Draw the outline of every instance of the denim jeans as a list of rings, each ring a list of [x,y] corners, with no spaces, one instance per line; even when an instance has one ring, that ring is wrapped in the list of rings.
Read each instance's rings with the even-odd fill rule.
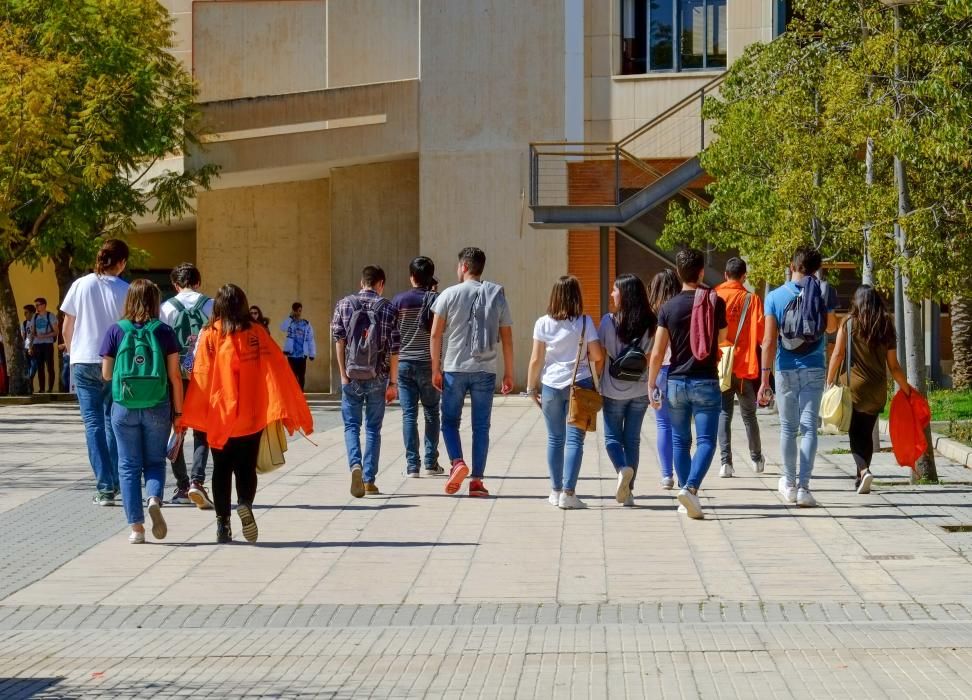
[[[557,491],[564,490],[571,492],[575,490],[583,457],[583,450],[586,431],[567,425],[570,387],[556,389],[542,384],[541,399],[541,406],[548,432],[547,453],[548,466],[552,489]],[[593,388],[593,380],[587,379],[577,383],[586,388]]]
[[[71,389],[70,374],[70,359],[68,354],[62,352],[59,379],[59,385],[61,393],[69,393]]]
[[[193,428],[193,451],[191,475],[191,481],[197,481],[201,484],[205,482],[206,472],[206,466],[209,454],[209,447],[206,433]],[[190,475],[187,471],[184,450],[180,450],[175,459],[171,463],[172,472],[179,489],[188,489],[190,485]],[[183,379],[184,392],[188,392],[190,381]]]
[[[111,414],[112,400],[110,382],[103,381],[101,364],[93,363],[78,364],[72,365],[72,374],[84,427],[89,459],[97,482],[97,488],[100,493],[116,493],[119,489],[118,456],[115,435],[111,425]]]
[[[387,379],[374,379],[364,381],[354,380],[342,386],[342,416],[344,424],[344,434],[349,466],[361,465],[363,469],[363,480],[367,483],[374,483],[377,474],[381,443],[381,429],[385,412],[385,393],[387,386]],[[360,436],[362,421],[362,414],[364,414],[365,448],[362,456]]]
[[[129,524],[144,524],[142,485],[144,479],[146,496],[162,498],[166,469],[166,457],[167,443],[172,423],[169,402],[165,401],[152,408],[142,409],[129,409],[115,402],[111,409],[111,425],[118,439],[118,468],[124,509]]]
[[[420,403],[424,412],[424,457],[426,468],[430,468],[435,465],[437,457],[440,427],[440,395],[432,384],[431,364],[423,362],[399,361],[398,380],[399,398],[403,416],[403,436],[405,447],[407,467],[408,472],[419,472],[422,461],[419,449],[418,414]]]
[[[656,447],[661,475],[664,478],[674,476],[674,460],[670,408],[667,395],[667,386],[669,366],[663,366],[660,371],[656,380],[656,384],[661,390],[661,407],[655,412],[657,438]]]
[[[762,458],[761,436],[757,416],[757,402],[758,380],[748,379],[741,379],[734,376],[731,388],[722,394],[722,408],[719,421],[719,441],[722,463],[732,465],[733,461],[731,445],[731,425],[734,411],[735,397],[739,397],[740,410],[747,437],[750,456],[753,461]]]
[[[636,477],[639,464],[641,431],[644,419],[650,404],[647,396],[621,400],[604,397],[603,412],[605,449],[616,471],[628,466],[633,469]],[[631,478],[632,487],[636,478]]]
[[[674,469],[683,488],[698,489],[708,470],[715,453],[719,416],[721,408],[721,394],[718,380],[678,377],[667,380],[667,391],[673,435]],[[695,425],[697,443],[695,453],[691,455],[693,418]]]
[[[818,441],[817,431],[820,405],[824,389],[825,372],[823,368],[780,370],[777,376],[777,392],[776,396],[781,427],[781,449],[783,460],[783,471],[787,484],[805,488],[809,487]],[[799,453],[799,478],[797,481],[797,463]],[[798,433],[801,438],[798,447]]]
[[[462,445],[459,431],[464,400],[467,392],[471,399],[472,443],[472,454],[471,473],[473,478],[480,479],[484,476],[489,446],[489,436],[491,413],[496,377],[495,373],[479,372],[446,372],[443,379],[442,414],[442,435],[450,461],[464,459]]]

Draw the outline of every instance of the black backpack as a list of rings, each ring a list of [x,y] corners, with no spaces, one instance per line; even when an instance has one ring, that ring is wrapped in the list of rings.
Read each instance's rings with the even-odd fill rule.
[[[648,349],[642,349],[640,339],[623,347],[616,358],[611,358],[608,370],[611,377],[618,380],[634,382],[642,379],[648,366],[648,357],[652,344],[650,340]],[[612,316],[612,320],[615,324],[615,329],[617,332],[617,325]]]
[[[434,315],[433,308],[435,302],[438,296],[437,292],[430,290],[426,290],[423,297],[423,301],[419,317],[420,326],[430,333],[432,328]]]

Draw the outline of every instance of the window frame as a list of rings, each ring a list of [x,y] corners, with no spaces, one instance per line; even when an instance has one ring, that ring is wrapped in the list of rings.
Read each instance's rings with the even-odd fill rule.
[[[726,52],[726,65],[714,66],[709,65],[710,56],[708,52],[710,24],[708,8],[712,5],[716,7],[725,5],[727,19],[729,10],[729,0],[699,0],[702,4],[703,38],[702,65],[698,67],[684,67],[682,59],[682,38],[684,26],[682,0],[654,0],[666,4],[673,21],[671,68],[653,68],[651,63],[652,55],[652,0],[619,0],[619,35],[621,39],[621,75],[639,75],[714,72],[726,71],[728,64],[728,46],[724,47]],[[625,58],[626,4],[630,1],[644,6],[645,22],[643,29],[644,34],[645,54],[643,59],[635,58],[629,59],[633,64],[643,60],[646,69],[642,72],[625,72]],[[637,8],[630,13],[637,17]],[[726,36],[728,44],[728,30]]]

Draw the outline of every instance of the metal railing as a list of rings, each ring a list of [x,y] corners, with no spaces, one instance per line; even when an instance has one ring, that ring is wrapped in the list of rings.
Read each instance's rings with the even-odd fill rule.
[[[530,144],[530,206],[590,206],[619,205],[629,196],[649,186],[664,176],[665,172],[653,166],[650,160],[669,160],[679,164],[700,153],[712,139],[711,124],[702,116],[705,98],[716,93],[727,75],[723,73],[670,106],[633,132],[617,142],[536,142]],[[706,200],[690,189],[684,188],[678,191],[688,198],[707,204]]]

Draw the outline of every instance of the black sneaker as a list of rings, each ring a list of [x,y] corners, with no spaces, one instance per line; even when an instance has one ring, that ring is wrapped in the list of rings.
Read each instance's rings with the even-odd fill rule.
[[[440,476],[445,474],[445,469],[437,463],[425,468],[425,474],[428,476]]]
[[[99,506],[109,507],[115,505],[114,500],[114,494],[111,492],[97,492],[93,499],[93,503]]]
[[[408,478],[419,478],[420,474],[419,470],[415,469],[407,469],[405,475]]]

